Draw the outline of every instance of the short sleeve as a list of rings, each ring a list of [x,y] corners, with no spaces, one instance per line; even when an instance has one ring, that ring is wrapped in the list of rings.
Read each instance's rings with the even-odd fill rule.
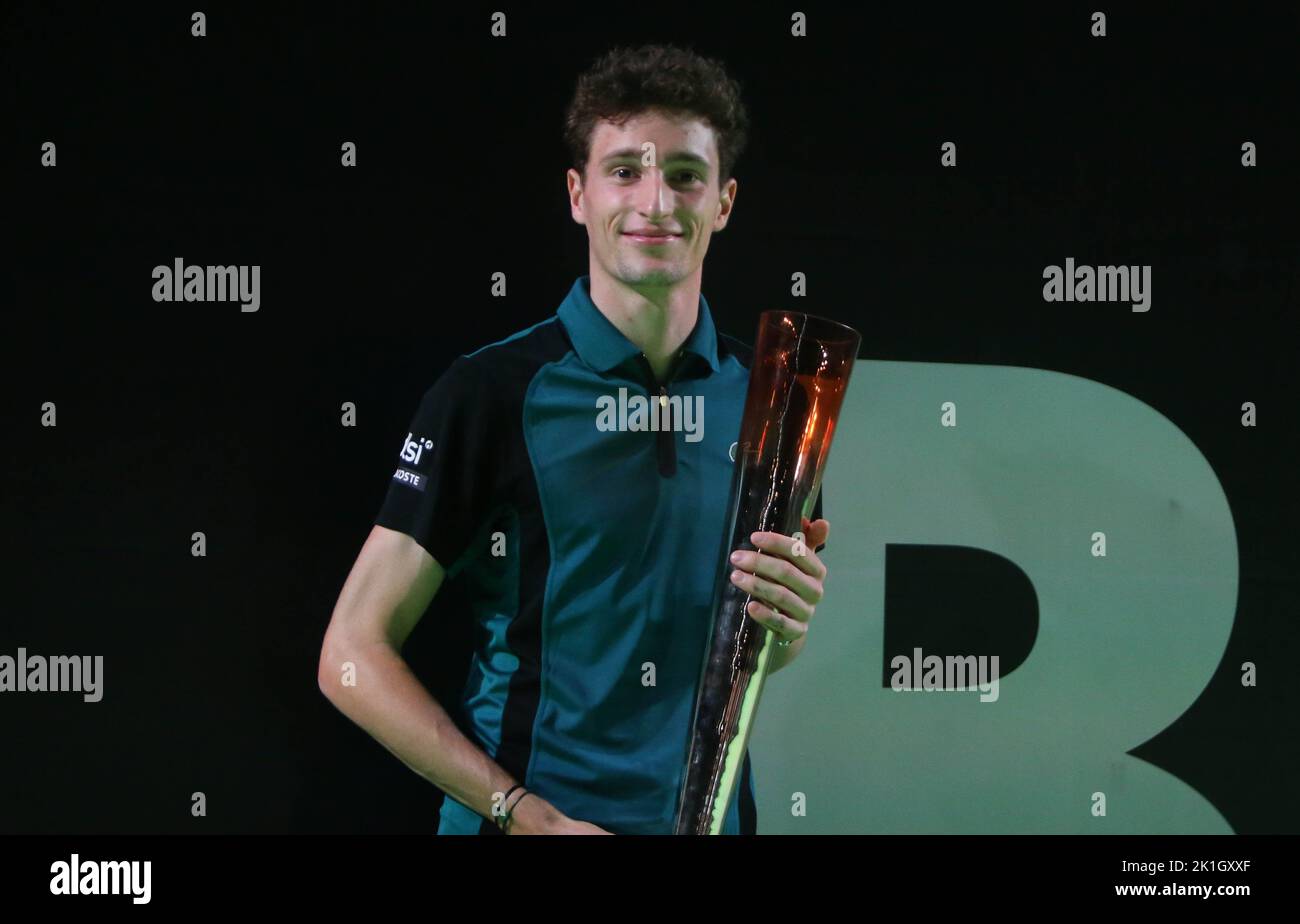
[[[457,358],[424,395],[395,453],[393,473],[375,524],[413,536],[449,574],[455,571],[461,558],[501,498],[499,474],[504,468],[501,456],[509,442],[492,428],[501,426],[502,418],[489,404],[494,391],[487,385],[476,363],[462,356]]]

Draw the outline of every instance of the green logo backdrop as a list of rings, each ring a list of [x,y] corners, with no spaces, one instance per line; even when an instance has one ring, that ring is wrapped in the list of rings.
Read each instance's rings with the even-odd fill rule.
[[[830,573],[808,645],[797,663],[769,679],[750,747],[757,785],[760,833],[1232,833],[1222,815],[1203,796],[1166,771],[1125,753],[1160,733],[1192,705],[1217,668],[1231,630],[1237,598],[1238,562],[1234,523],[1221,484],[1196,446],[1164,416],[1126,393],[1091,380],[1046,370],[996,366],[858,361],[825,478],[826,511],[833,533],[824,554]],[[1025,573],[1037,597],[1039,628],[1027,657],[1002,676],[998,701],[981,703],[978,692],[896,692],[883,684],[887,553],[889,544],[971,547],[1000,555]],[[956,427],[940,426],[944,402],[955,403]],[[797,792],[805,796],[806,816],[791,814]],[[1094,792],[1105,794],[1105,816],[1094,815]],[[1093,555],[1097,532],[1105,534],[1106,556]],[[997,601],[983,600],[979,612],[997,614]]]

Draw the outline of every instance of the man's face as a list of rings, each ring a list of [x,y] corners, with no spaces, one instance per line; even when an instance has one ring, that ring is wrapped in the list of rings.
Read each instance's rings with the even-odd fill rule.
[[[713,129],[698,117],[649,111],[628,119],[621,127],[601,120],[593,131],[584,181],[576,169],[568,170],[568,185],[573,219],[587,227],[593,262],[614,278],[631,286],[664,287],[675,285],[700,270],[712,233],[726,227],[738,184],[733,178],[719,190],[717,145]],[[654,144],[654,165],[646,165],[646,142]]]

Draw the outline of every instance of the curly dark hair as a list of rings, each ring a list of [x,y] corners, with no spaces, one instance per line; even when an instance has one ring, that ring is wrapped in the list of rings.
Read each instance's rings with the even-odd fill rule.
[[[564,139],[574,166],[585,179],[585,168],[590,152],[591,134],[598,121],[607,120],[620,127],[627,119],[649,110],[692,114],[706,121],[715,131],[719,158],[718,187],[731,178],[734,165],[748,141],[749,117],[740,97],[741,85],[727,73],[722,64],[690,50],[670,45],[643,45],[637,48],[616,47],[599,57],[579,79],[565,116]]]

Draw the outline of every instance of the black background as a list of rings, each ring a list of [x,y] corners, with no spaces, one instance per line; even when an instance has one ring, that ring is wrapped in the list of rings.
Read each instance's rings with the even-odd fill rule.
[[[1238,833],[1296,831],[1296,577],[1292,318],[1299,295],[1296,12],[1166,6],[1108,10],[1108,37],[1091,38],[1089,6],[902,13],[805,4],[809,37],[791,38],[788,7],[551,4],[508,8],[508,38],[489,36],[491,6],[205,5],[208,37],[190,37],[190,7],[16,5],[3,12],[10,136],[4,202],[12,233],[2,347],[4,604],[0,605],[0,654],[104,654],[106,698],[92,707],[73,694],[0,698],[0,830],[11,832],[426,832],[434,830],[440,794],[337,712],[315,686],[320,642],[338,592],[369,529],[418,398],[454,357],[550,316],[587,262],[585,231],[568,216],[560,122],[577,73],[610,45],[670,40],[722,59],[743,84],[754,125],[731,224],[711,245],[703,286],[719,328],[749,341],[758,311],[787,306],[790,273],[809,275],[804,310],[836,316],[864,332],[863,359],[1002,364],[1055,369],[1107,383],[1153,406],[1190,436],[1223,482],[1238,532],[1241,585],[1235,628],[1215,680],[1181,719],[1134,753],[1173,772],[1210,798]],[[180,256],[189,264],[261,264],[261,310],[243,314],[235,303],[154,303],[151,268]],[[1151,311],[1114,303],[1044,303],[1041,270],[1070,256],[1084,264],[1152,264]],[[441,593],[404,652],[437,696],[459,689],[468,632]],[[939,167],[941,142],[958,143],[958,168]],[[508,273],[508,299],[489,297],[490,275]],[[1240,687],[1241,661],[1258,664],[1259,687]],[[341,402],[358,404],[359,427],[339,426]],[[41,402],[57,402],[58,428],[40,427]],[[208,817],[190,817],[191,792],[207,793]],[[58,144],[58,167],[39,166],[43,141]],[[207,533],[208,557],[190,557],[190,534]],[[340,167],[342,142],[358,144],[358,167]],[[1240,166],[1244,140],[1258,145],[1259,167]],[[1259,426],[1240,426],[1242,402],[1257,403]]]

